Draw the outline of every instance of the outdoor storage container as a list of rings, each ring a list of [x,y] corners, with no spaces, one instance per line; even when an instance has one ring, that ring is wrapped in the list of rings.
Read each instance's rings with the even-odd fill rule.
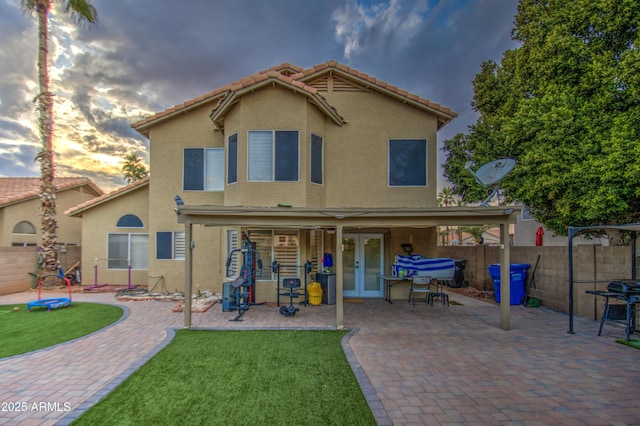
[[[312,306],[317,306],[322,304],[322,296],[323,292],[320,283],[314,282],[308,285],[307,290],[309,298],[309,304],[314,305]]]
[[[510,305],[520,305],[525,292],[525,286],[527,269],[531,268],[529,264],[514,264],[516,263],[510,265]],[[495,301],[500,303],[500,264],[491,264],[488,269],[494,284]]]
[[[336,273],[322,273],[318,272],[315,278],[320,284],[323,292],[322,295],[322,303],[330,305],[336,304]]]

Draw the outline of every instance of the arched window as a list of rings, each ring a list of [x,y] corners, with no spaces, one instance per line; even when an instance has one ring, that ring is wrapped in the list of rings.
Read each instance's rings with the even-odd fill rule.
[[[118,221],[116,227],[121,228],[143,228],[144,226],[142,221],[137,215],[128,214],[121,217]]]
[[[14,227],[12,232],[15,234],[29,234],[34,235],[36,234],[36,230],[33,224],[27,221],[22,221],[17,224]]]

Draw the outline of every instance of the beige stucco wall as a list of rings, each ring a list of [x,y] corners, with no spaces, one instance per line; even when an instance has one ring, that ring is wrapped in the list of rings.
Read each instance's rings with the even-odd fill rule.
[[[153,174],[149,187],[149,271],[148,284],[150,288],[155,286],[158,291],[163,286],[169,291],[182,291],[184,287],[184,274],[185,268],[183,260],[156,260],[156,232],[183,232],[185,227],[176,222],[174,195],[179,194],[187,204],[194,205],[203,204],[222,205],[224,192],[190,191],[183,191],[183,148],[199,148],[224,147],[224,138],[221,132],[215,130],[209,116],[213,106],[209,105],[179,116],[152,129],[150,135],[150,168]],[[223,272],[220,263],[220,244],[219,231],[212,228],[194,227],[195,254],[194,267],[194,289],[211,289],[212,284],[221,281]]]
[[[2,216],[0,242],[1,246],[10,246],[14,243],[26,243],[40,245],[41,239],[40,199],[36,198],[5,207],[0,210]],[[93,198],[98,195],[91,189],[85,186],[56,192],[57,209],[58,235],[57,240],[59,244],[79,245],[81,241],[82,224],[79,219],[66,216],[62,213],[70,208]],[[13,227],[21,221],[29,221],[36,229],[36,235],[12,234]]]
[[[326,205],[332,207],[433,207],[437,206],[436,195],[437,152],[436,135],[436,120],[434,116],[375,92],[335,92],[323,94],[348,123],[343,126],[328,126],[325,147],[325,169],[327,198]],[[427,187],[388,187],[388,139],[413,139],[427,139],[427,160],[429,165],[427,175]]]
[[[275,206],[281,203],[301,207],[436,207],[437,152],[435,116],[379,93],[368,90],[322,93],[348,123],[340,126],[313,104],[307,96],[276,84],[242,96],[224,113],[224,131],[216,130],[209,117],[216,104],[209,104],[174,117],[150,128],[150,165],[153,175],[149,188],[149,287],[163,285],[170,291],[184,289],[185,261],[155,260],[156,231],[184,231],[184,227],[178,224],[174,211],[174,195],[179,194],[187,205]],[[300,138],[299,151],[299,182],[247,182],[247,139],[249,130],[298,130]],[[228,137],[233,134],[238,136],[238,181],[230,186],[225,183],[225,192],[182,191],[183,148],[227,147]],[[225,275],[227,228],[193,226],[193,239],[195,246],[193,253],[194,289],[221,291]],[[428,187],[388,187],[388,139],[427,139]],[[436,249],[436,229],[404,230],[383,229],[389,246],[386,262],[388,269],[396,252],[390,246],[411,236],[416,251],[428,255]],[[324,140],[324,184],[310,184],[310,139],[312,132]],[[276,299],[275,283],[263,282],[258,289],[269,302]],[[329,245],[325,251],[333,251],[334,245]]]
[[[82,285],[87,286],[95,284],[94,265],[98,264],[98,284],[128,285],[128,270],[109,270],[106,263],[107,253],[107,233],[136,233],[145,234],[150,233],[148,197],[148,186],[144,186],[84,212],[81,220],[83,229],[82,238]],[[116,224],[121,217],[130,213],[140,218],[143,223],[144,228],[117,228]],[[147,285],[148,270],[131,270],[131,285]]]

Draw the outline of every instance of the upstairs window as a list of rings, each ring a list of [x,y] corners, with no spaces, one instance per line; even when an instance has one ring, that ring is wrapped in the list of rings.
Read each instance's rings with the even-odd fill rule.
[[[206,191],[224,191],[224,148],[185,148],[183,156],[183,190]]]
[[[310,154],[311,156],[310,161],[311,165],[310,176],[310,182],[322,185],[323,183],[323,139],[319,136],[311,134],[311,145]]]
[[[299,181],[299,131],[249,131],[248,136],[248,181],[259,182],[290,181]]]
[[[238,153],[238,149],[237,134],[232,134],[228,139],[227,179],[227,183],[230,184],[237,182]]]
[[[389,140],[389,161],[388,165],[389,181],[389,186],[415,186],[413,187],[427,186],[427,143],[426,139],[396,139],[394,140]]]

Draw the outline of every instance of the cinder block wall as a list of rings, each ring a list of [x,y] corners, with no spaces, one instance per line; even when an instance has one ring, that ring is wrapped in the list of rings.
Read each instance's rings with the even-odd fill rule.
[[[574,269],[574,314],[596,320],[600,318],[604,300],[585,293],[587,290],[605,289],[608,282],[614,279],[631,279],[631,264],[632,260],[631,247],[609,247],[584,245],[573,247]],[[536,295],[545,307],[567,313],[569,309],[569,270],[568,247],[546,247],[511,247],[510,252],[511,263],[522,263],[531,265],[527,275],[526,285],[529,285],[536,259],[540,254],[540,260],[535,275]],[[438,250],[438,257],[447,257],[466,260],[464,274],[471,287],[481,290],[493,290],[493,282],[487,270],[490,264],[499,263],[499,248],[494,246],[440,246]]]
[[[9,294],[28,290],[35,283],[33,275],[36,271],[38,252],[38,247],[0,247],[0,294]],[[77,246],[69,246],[66,253],[59,253],[59,259],[62,266],[65,271],[80,259],[81,248]]]

